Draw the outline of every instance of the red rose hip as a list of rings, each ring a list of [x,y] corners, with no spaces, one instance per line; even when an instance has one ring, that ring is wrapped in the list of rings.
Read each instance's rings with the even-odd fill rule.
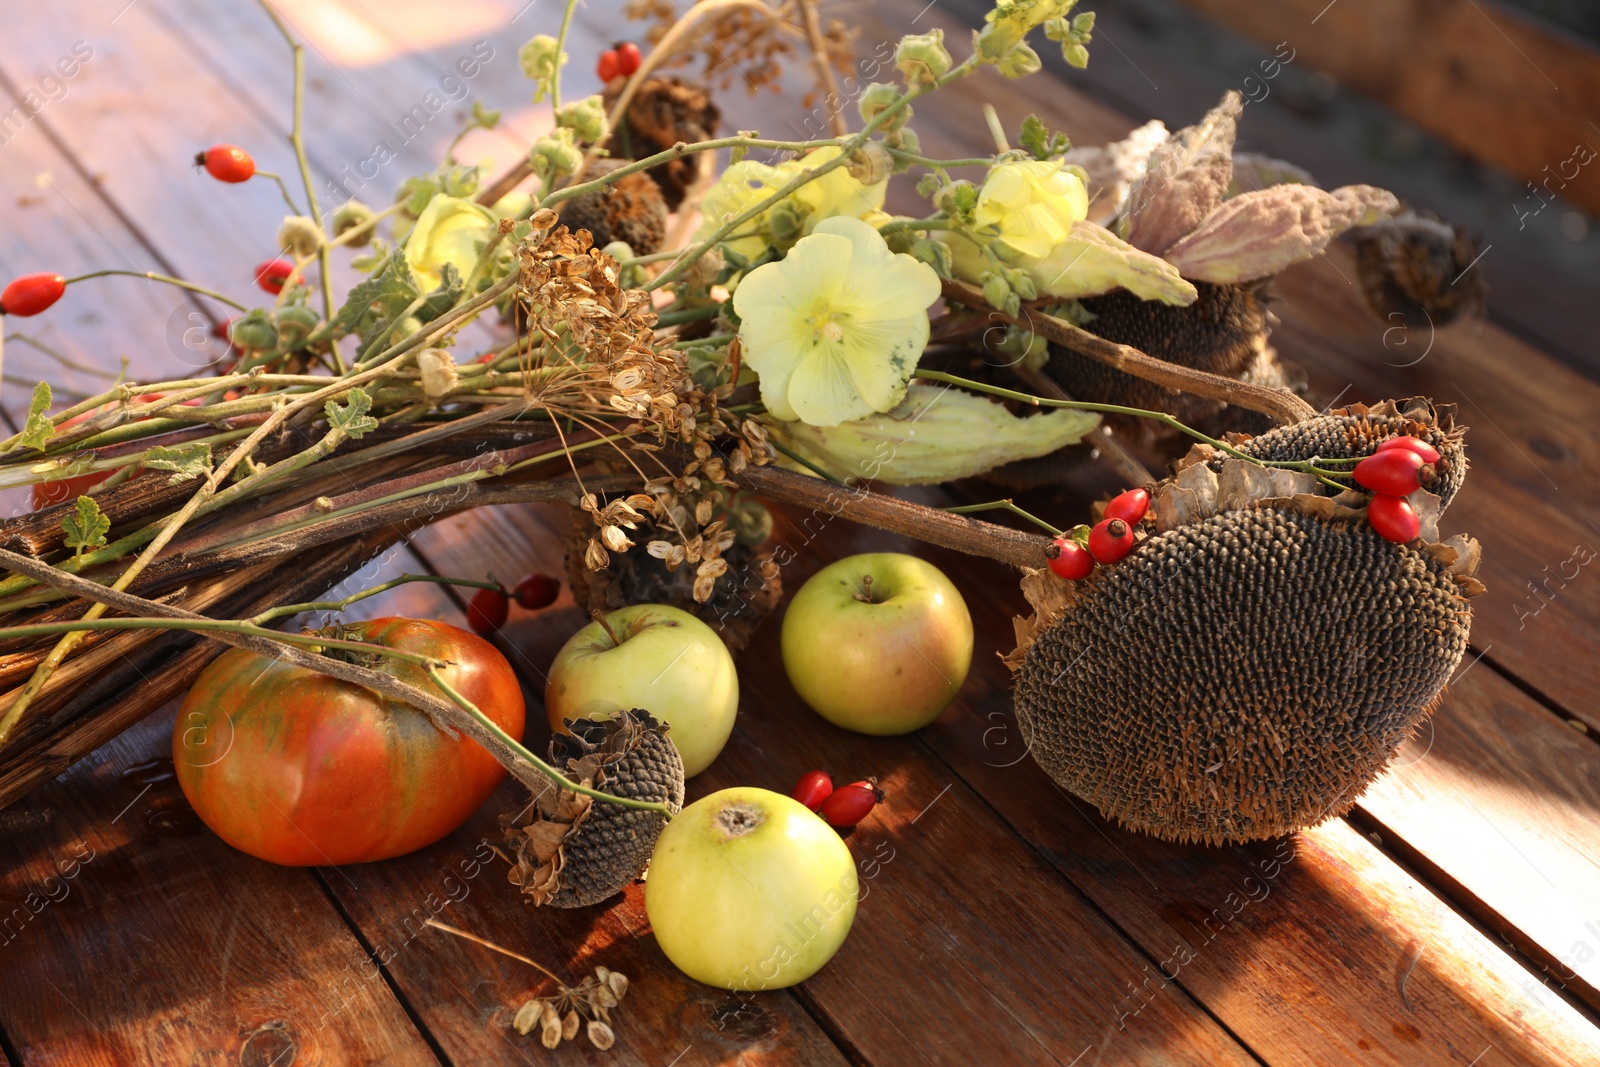
[[[597,75],[603,83],[608,83],[620,73],[620,62],[616,50],[608,50],[600,54],[597,63]]]
[[[64,294],[66,283],[64,276],[51,272],[39,272],[21,276],[9,283],[0,295],[0,314],[15,315],[21,317],[36,315],[49,308]]]
[[[1125,557],[1134,547],[1135,539],[1132,527],[1122,519],[1114,518],[1106,518],[1092,528],[1089,537],[1089,550],[1096,561],[1102,564],[1115,563]]]
[[[497,589],[480,589],[473,596],[469,602],[467,614],[469,625],[473,631],[482,636],[489,636],[499,629],[507,620],[509,612],[509,599]]]
[[[1057,537],[1047,551],[1048,562],[1051,570],[1058,576],[1066,580],[1081,580],[1091,573],[1095,565],[1095,561],[1089,550],[1075,540],[1065,537]]]
[[[1394,448],[1385,451],[1381,451],[1365,458],[1354,468],[1353,475],[1356,482],[1365,488],[1388,496],[1403,497],[1419,488],[1419,473],[1424,465],[1423,458],[1415,452],[1405,448]]]
[[[881,798],[882,794],[868,783],[860,782],[844,786],[832,792],[818,807],[817,812],[828,823],[838,829],[847,829],[855,826],[874,808]]]
[[[1374,496],[1368,508],[1368,516],[1371,526],[1385,539],[1398,543],[1406,543],[1418,538],[1420,531],[1420,521],[1410,503],[1402,497],[1380,494]]]
[[[522,608],[530,610],[537,610],[547,607],[557,599],[560,593],[560,584],[558,580],[546,574],[531,574],[518,583],[513,592],[513,597]]]
[[[631,77],[640,67],[642,60],[640,49],[634,43],[628,42],[617,46],[615,51],[618,61],[618,73],[625,77]]]
[[[801,776],[791,791],[791,796],[812,811],[817,811],[819,807],[834,791],[831,775],[821,770],[812,770]]]
[[[288,279],[293,273],[295,268],[293,263],[285,259],[278,258],[262,262],[255,268],[255,279],[260,287],[267,292],[276,295],[281,293]]]
[[[1426,442],[1412,436],[1402,436],[1387,439],[1378,445],[1376,451],[1380,453],[1389,450],[1398,449],[1411,451],[1420,456],[1425,464],[1437,464],[1440,460],[1441,456],[1437,449]]]
[[[1131,526],[1138,524],[1147,512],[1150,502],[1150,494],[1146,489],[1138,488],[1119,494],[1106,505],[1104,517],[1120,519]]]
[[[195,158],[195,166],[203,166],[212,177],[227,183],[239,183],[249,180],[256,172],[256,165],[250,154],[238,146],[227,144],[217,144],[197,154]]]

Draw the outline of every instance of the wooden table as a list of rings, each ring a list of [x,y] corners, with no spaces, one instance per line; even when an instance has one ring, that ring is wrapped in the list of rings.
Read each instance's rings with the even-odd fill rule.
[[[494,864],[473,865],[500,812],[519,803],[509,787],[450,839],[401,860],[339,869],[274,868],[226,848],[189,813],[167,764],[172,712],[154,716],[0,815],[0,1062],[15,1064],[724,1063],[1600,1064],[1600,764],[1594,644],[1600,621],[1593,553],[1599,544],[1600,386],[1498,326],[1476,321],[1440,331],[1424,359],[1399,358],[1351,285],[1352,264],[1340,252],[1280,279],[1276,343],[1329,399],[1424,395],[1460,405],[1475,466],[1447,525],[1482,539],[1489,594],[1475,602],[1474,642],[1439,712],[1351,814],[1291,839],[1223,849],[1172,846],[1110,826],[1025,759],[1000,662],[1022,601],[1005,570],[836,521],[817,534],[780,517],[776,536],[797,552],[782,579],[791,590],[831,558],[871,548],[922,551],[958,581],[979,633],[973,675],[954,708],[912,738],[872,739],[831,728],[801,705],[783,677],[773,623],[742,656],[743,709],[728,751],[690,786],[691,798],[734,783],[783,789],[811,766],[880,776],[891,798],[849,841],[862,866],[863,897],[853,933],[835,960],[803,986],[742,1000],[683,979],[655,949],[637,886],[612,906],[564,912],[526,908]],[[0,150],[6,208],[0,274],[113,266],[170,271],[244,293],[284,209],[269,184],[225,188],[189,172],[193,151],[219,139],[251,146],[264,166],[286,173],[287,55],[259,10],[240,0],[76,0],[9,17],[0,41],[0,85],[21,95],[80,40],[94,55]],[[505,133],[475,134],[471,147],[509,162],[548,119],[517,72],[516,46],[553,25],[558,6],[511,0],[300,0],[282,6],[309,48],[311,152],[319,176],[351,174],[384,138],[398,154],[358,195],[380,204],[403,176],[426,170],[455,127],[445,114],[403,145],[392,128],[477,41],[494,49],[469,90],[507,113]],[[101,368],[123,354],[146,377],[210,358],[192,315],[216,311],[142,282],[105,279],[43,319],[5,325]],[[428,569],[467,577],[560,571],[564,513],[521,506],[483,511],[430,525],[355,579]],[[633,979],[609,1055],[577,1043],[552,1054],[508,1028],[512,1010],[540,984],[530,967],[420,926],[432,914],[575,975],[602,963]],[[1085,144],[1116,138],[1137,122],[1046,76],[1017,85],[984,74],[918,111],[914,124],[931,154],[962,155],[984,139],[978,101],[992,99],[1009,129],[1030,109]],[[552,611],[514,614],[499,638],[537,707],[544,666],[582,619],[567,593]],[[917,0],[850,7],[863,21],[861,51],[936,24],[963,49],[962,19]],[[723,93],[729,126],[795,133],[799,70],[783,100]],[[579,10],[571,93],[590,90],[589,57],[623,30],[612,2]],[[365,605],[374,614],[416,613],[462,622],[461,601],[432,587],[408,586]],[[8,373],[83,387],[89,379],[10,342]],[[1114,482],[1104,475],[1037,504],[1069,523]],[[1194,118],[1207,100],[1172,101],[1171,125]],[[1096,64],[1114,62],[1115,43],[1096,40]],[[25,389],[6,385],[11,419]]]

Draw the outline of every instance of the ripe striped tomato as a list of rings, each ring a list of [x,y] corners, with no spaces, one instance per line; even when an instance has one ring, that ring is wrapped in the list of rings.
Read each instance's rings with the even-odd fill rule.
[[[471,738],[447,738],[425,715],[354,684],[242,649],[231,649],[203,671],[185,699],[175,723],[172,747],[179,783],[200,818],[229,844],[263,860],[286,865],[335,865],[383,859],[408,853],[446,837],[472,815],[505,777],[505,770]],[[512,737],[522,738],[525,711],[520,686],[507,660],[488,642],[444,622],[384,617],[345,628],[341,635],[450,662],[440,674]],[[371,667],[427,691],[437,691],[420,666],[378,657]]]

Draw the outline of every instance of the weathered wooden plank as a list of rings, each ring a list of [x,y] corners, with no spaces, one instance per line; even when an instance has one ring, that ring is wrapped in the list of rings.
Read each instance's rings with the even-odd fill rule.
[[[359,945],[310,872],[268,865],[232,850],[201,826],[182,798],[170,766],[171,713],[147,719],[54,782],[0,814],[0,899],[3,903],[5,997],[0,1000],[0,1023],[25,1065],[150,1063],[265,1064],[276,1061],[424,1064],[439,1062],[385,985],[363,982],[335,1000],[334,984]],[[365,876],[359,868],[330,874],[358,884]]]
[[[1446,2],[1355,0],[1330,5],[1314,0],[1261,5],[1238,0],[1183,0],[1187,4],[1262,42],[1275,42],[1292,35],[1308,63],[1387,104],[1465,152],[1539,184],[1556,175],[1551,189],[1595,212],[1600,210],[1600,177],[1564,181],[1556,174],[1576,145],[1600,146],[1600,134],[1589,124],[1600,107],[1600,52],[1576,39],[1547,30],[1538,23],[1489,0],[1450,0]]]
[[[999,568],[935,551],[924,553],[954,577],[968,596],[979,638],[973,671],[956,709],[923,732],[928,745],[1166,969],[1164,979],[1152,968],[1127,975],[1099,1010],[1111,1026],[1147,1025],[1141,1014],[1173,985],[1196,997],[1266,1062],[1338,1062],[1351,1058],[1397,1063],[1469,1061],[1490,1045],[1518,1064],[1581,1062],[1600,1054],[1600,1031],[1556,996],[1537,997],[1538,981],[1431,892],[1337,819],[1291,839],[1223,849],[1171,845],[1109,825],[1082,802],[1058,789],[1028,757],[1012,715],[1009,676],[993,654],[1010,650],[1004,575]],[[1454,768],[1441,757],[1437,768],[1466,778],[1475,768]],[[857,537],[851,545],[863,550],[879,543],[875,537]],[[1420,962],[1411,959],[1417,945],[1426,949]]]
[[[893,799],[850,839],[868,885],[851,937],[834,961],[803,987],[808,1000],[870,1062],[965,1062],[1001,1056],[1066,1064],[1096,1048],[1104,1063],[1166,1054],[1175,1062],[1249,1062],[1249,1057],[1189,1000],[1173,997],[1154,1010],[1160,1022],[1139,1036],[1111,1032],[1093,1012],[1123,973],[1134,973],[1147,962],[998,821],[984,803],[911,739],[871,739],[831,727],[802,706],[786,682],[773,626],[741,657],[742,713],[732,741],[714,766],[690,783],[690,799],[724,786],[754,784],[783,791],[807,768],[826,765],[845,775],[879,775]],[[413,543],[433,565],[460,570],[481,553],[497,559],[478,566],[501,569],[510,509],[503,509],[498,523],[479,527],[470,515],[419,531]],[[545,666],[584,616],[570,609],[546,614],[508,634],[524,662]],[[556,569],[558,555],[525,556],[522,569]],[[843,541],[851,536],[841,525],[826,536]],[[773,995],[761,994],[754,1003],[770,1005]]]
[[[100,393],[111,386],[123,357],[129,359],[130,375],[149,375],[166,368],[201,367],[219,352],[201,306],[174,289],[130,279],[106,279],[79,282],[51,311],[34,318],[7,317],[3,399],[5,410],[26,412],[31,387],[39,380],[51,381],[59,401]],[[8,135],[1,133],[0,199],[6,204],[6,240],[0,248],[0,284],[24,273],[52,269],[70,277],[96,269],[163,270],[142,237],[123,223],[35,120]],[[45,119],[58,117],[81,103],[80,83],[91,76],[97,58],[91,58],[65,86],[66,95],[41,113]],[[15,88],[13,72],[34,69],[9,63],[0,74],[0,92]],[[63,365],[30,344],[30,340],[54,350],[79,367]]]
[[[1400,754],[1398,766],[1370,789],[1359,805],[1384,842],[1398,841],[1433,880],[1442,879],[1488,929],[1531,955],[1542,972],[1522,990],[1541,1006],[1561,988],[1600,1011],[1600,754],[1592,740],[1558,722],[1495,672],[1479,668],[1452,689],[1442,708]]]

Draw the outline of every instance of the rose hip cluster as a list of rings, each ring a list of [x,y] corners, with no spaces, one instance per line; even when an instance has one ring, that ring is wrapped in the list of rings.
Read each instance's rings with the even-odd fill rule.
[[[540,610],[555,602],[560,592],[560,582],[551,576],[532,573],[516,585],[509,598],[501,589],[483,588],[474,593],[469,603],[467,614],[469,624],[474,632],[486,637],[498,630],[508,620],[510,603],[513,599],[526,610]]]
[[[640,49],[632,42],[618,44],[614,48],[601,53],[597,62],[597,75],[604,84],[617,77],[631,77],[638,69],[642,60]]]
[[[845,830],[853,828],[885,798],[884,792],[877,788],[875,779],[862,780],[834,789],[832,775],[822,770],[814,770],[806,773],[797,781],[791,792],[792,797],[817,814],[836,829]]]
[[[1363,459],[1352,471],[1357,484],[1375,493],[1368,507],[1368,522],[1383,537],[1393,542],[1404,543],[1417,538],[1420,532],[1420,520],[1407,498],[1424,485],[1434,481],[1441,454],[1430,445],[1416,437],[1402,436],[1383,441],[1374,454]]]
[[[1110,564],[1120,561],[1132,550],[1136,542],[1134,531],[1148,510],[1151,495],[1143,487],[1121,493],[1108,503],[1102,520],[1091,528],[1081,526],[1055,539],[1046,551],[1051,570],[1061,578],[1074,581],[1086,578],[1097,564]]]

